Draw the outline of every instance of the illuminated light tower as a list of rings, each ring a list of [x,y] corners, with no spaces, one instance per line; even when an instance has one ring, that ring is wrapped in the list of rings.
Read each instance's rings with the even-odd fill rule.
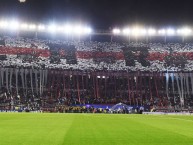
[[[45,30],[45,26],[43,25],[39,25],[38,28],[39,31],[44,31]]]
[[[178,29],[177,32],[181,37],[182,35],[182,41],[184,44],[185,38],[185,37],[190,36],[192,34],[192,30],[189,28],[181,28],[183,29]]]
[[[29,27],[28,24],[24,23],[20,25],[20,29],[23,30],[28,30]]]
[[[165,29],[160,29],[158,32],[158,33],[160,36],[164,36],[164,42],[166,43],[167,40],[166,31]]]
[[[140,35],[140,29],[138,28],[133,28],[131,32],[132,32],[132,34],[135,38],[137,43],[138,40],[138,36]]]
[[[48,31],[52,33],[55,33],[57,29],[57,26],[54,24],[52,24],[48,26]]]
[[[120,32],[120,29],[116,28],[114,29],[113,30],[113,34],[117,35],[120,34],[121,30]]]
[[[130,44],[130,38],[131,30],[128,28],[126,28],[122,30],[123,35],[127,36]]]
[[[68,25],[64,25],[64,33],[67,34],[71,34],[73,29],[72,26],[71,26],[67,24]]]
[[[131,30],[128,28],[124,28],[126,29],[122,29],[124,30],[122,31],[124,35],[128,36],[129,34],[130,36]]]
[[[25,3],[27,1],[25,0],[19,0],[20,3]]]
[[[73,27],[69,24],[65,24],[64,27],[63,33],[67,36],[67,40],[69,40],[69,35],[71,35],[72,37]]]
[[[115,35],[119,35],[121,32],[122,31],[118,28],[114,28],[112,31],[113,34]],[[111,43],[113,40],[113,35],[111,35]]]
[[[82,26],[78,25],[74,27],[73,32],[74,34],[78,36],[78,41],[80,41],[80,37],[83,33],[83,29]]]
[[[137,43],[138,41],[138,37],[142,36],[146,36],[147,32],[147,30],[143,28],[140,28],[136,27],[132,29],[131,32],[132,36],[134,36],[136,40]]]
[[[146,35],[147,32],[146,29],[134,28],[133,28],[131,32],[132,32],[132,35],[136,37]]]
[[[92,29],[89,27],[85,27],[83,30],[84,34],[91,34],[92,33]]]
[[[15,31],[19,29],[19,22],[15,21],[11,21],[9,24],[9,29],[11,30],[15,30]]]
[[[174,29],[168,28],[170,29],[167,29],[166,33],[168,36],[172,36],[176,34],[174,33],[176,33]]]
[[[148,35],[151,36],[155,35],[156,34],[156,30],[151,28],[149,29],[148,30]]]
[[[37,26],[34,24],[30,24],[29,26],[29,30],[34,31],[35,30]]]
[[[5,29],[8,28],[9,25],[7,21],[0,21],[0,27],[1,29]]]
[[[165,35],[166,34],[166,30],[164,29],[162,29],[158,31],[158,34],[161,35]]]
[[[147,42],[150,41],[151,43],[151,36],[155,36],[156,34],[156,30],[151,28],[147,30],[147,34],[148,34],[146,38],[148,39],[146,40]]]

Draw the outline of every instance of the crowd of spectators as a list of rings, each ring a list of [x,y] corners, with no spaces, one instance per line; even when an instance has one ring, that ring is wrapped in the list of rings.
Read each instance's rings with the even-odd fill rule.
[[[126,43],[106,42],[78,41],[45,40],[37,39],[4,37],[0,39],[0,83],[0,107],[10,108],[15,104],[20,105],[24,105],[32,110],[43,107],[54,108],[59,105],[68,105],[66,106],[85,104],[115,104],[120,102],[131,105],[143,105],[164,107],[173,106],[179,108],[183,106],[192,106],[192,97],[190,93],[191,89],[184,92],[186,99],[182,105],[180,96],[178,91],[172,92],[171,80],[168,87],[170,93],[166,94],[166,77],[164,73],[170,71],[176,72],[183,71],[193,71],[193,44],[169,43],[165,44],[159,43]],[[155,72],[163,72],[163,76],[156,79],[151,74]],[[177,90],[177,82],[174,81],[175,90]],[[133,76],[128,76],[129,73],[135,72]],[[138,72],[142,72],[143,75],[139,75]],[[67,74],[63,75],[65,70]]]
[[[165,71],[167,70],[178,71],[182,70],[189,71],[193,70],[192,59],[193,61],[193,44],[191,43],[186,44],[174,43],[169,43],[165,44],[159,43],[127,43],[105,42],[96,42],[84,41],[80,42],[76,41],[46,40],[37,39],[19,38],[14,38],[7,37],[1,38],[0,45],[0,55],[1,65],[7,67],[11,66],[28,67],[32,67],[43,68],[41,67],[51,68],[85,70],[110,70],[119,71],[121,70],[126,71],[130,70],[131,71]],[[176,60],[180,59],[180,61]]]

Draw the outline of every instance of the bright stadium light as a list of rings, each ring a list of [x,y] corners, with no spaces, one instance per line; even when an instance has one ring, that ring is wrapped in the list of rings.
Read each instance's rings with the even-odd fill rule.
[[[67,34],[72,33],[73,28],[72,27],[71,25],[67,24],[65,25],[64,26],[64,33],[66,33]]]
[[[28,30],[29,27],[28,24],[24,23],[20,25],[20,29],[23,30]]]
[[[29,30],[35,30],[37,26],[34,24],[30,24],[29,26]]]
[[[166,32],[167,34],[168,35],[172,36],[170,35],[175,35],[175,30],[170,28],[166,30],[168,31]]]
[[[57,26],[53,24],[48,26],[48,31],[52,33],[55,33],[57,28]]]
[[[184,28],[182,31],[182,34],[185,35],[190,35],[192,31],[192,30],[188,28]]]
[[[38,30],[41,31],[45,30],[45,26],[41,24],[38,26]]]
[[[183,35],[186,36],[191,34],[192,30],[189,28],[181,28],[183,29],[178,29],[177,32],[179,35]]]
[[[8,27],[9,25],[7,21],[0,21],[0,28],[3,28],[4,29]]]
[[[132,31],[132,35],[137,36],[140,34],[140,30],[137,28],[133,28]]]
[[[156,30],[151,28],[149,29],[148,29],[147,33],[149,33],[147,34],[151,36],[156,34]]]
[[[11,21],[9,24],[9,29],[12,30],[18,30],[19,28],[19,22],[17,21]]]
[[[120,29],[116,28],[114,29],[113,30],[113,34],[118,35],[116,34],[120,34],[121,30],[120,32]]]
[[[124,35],[129,35],[131,32],[132,31],[128,28],[124,28],[126,29],[122,29],[124,30],[122,31]]]
[[[83,34],[83,28],[81,26],[77,25],[78,26],[75,26],[73,30],[74,34],[79,34],[79,35]]]
[[[182,29],[178,29],[177,32],[177,34],[181,34],[182,33]]]
[[[147,34],[147,30],[142,28],[133,28],[131,32],[132,32],[132,35],[137,36],[142,36]]]
[[[64,31],[64,27],[62,26],[58,26],[57,25],[56,30],[58,33],[62,33]]]
[[[158,34],[161,35],[165,35],[166,34],[166,30],[164,29],[162,29],[158,31]]]
[[[91,34],[92,33],[92,29],[89,27],[85,27],[83,31],[85,35],[86,34]]]
[[[26,2],[26,0],[19,0],[20,3],[22,3]]]
[[[145,29],[140,29],[139,33],[140,31],[140,35],[146,35],[147,34],[147,30]]]

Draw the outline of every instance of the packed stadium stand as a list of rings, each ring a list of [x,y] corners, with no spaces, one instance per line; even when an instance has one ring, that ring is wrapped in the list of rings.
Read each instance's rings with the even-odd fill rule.
[[[67,106],[91,104],[115,104],[121,102],[133,106],[147,106],[155,110],[166,109],[174,110],[187,109],[192,109],[193,103],[193,43],[151,43],[133,42],[129,43],[107,42],[83,41],[44,40],[35,38],[27,38],[17,37],[13,38],[9,37],[0,37],[0,110],[5,110],[14,109],[14,106],[24,106],[33,110],[40,109],[49,110],[50,108],[54,110],[59,106]]]

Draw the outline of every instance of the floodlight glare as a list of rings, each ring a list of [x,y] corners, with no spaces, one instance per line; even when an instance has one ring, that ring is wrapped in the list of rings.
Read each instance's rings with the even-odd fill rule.
[[[68,34],[72,32],[72,26],[68,25],[65,25],[64,28],[64,33]]]
[[[170,28],[168,29],[167,30],[167,35],[174,35],[175,34],[175,30]]]
[[[146,35],[147,34],[147,30],[145,29],[140,29],[139,32],[140,35]]]
[[[75,26],[74,31],[75,34],[82,34],[83,32],[83,28],[80,26]]]
[[[135,36],[137,36],[141,33],[139,33],[139,29],[137,28],[133,28],[132,30],[132,34]]]
[[[20,25],[20,29],[25,30],[27,30],[29,26],[27,25],[29,24],[24,23]]]
[[[30,30],[35,30],[36,29],[36,25],[34,24],[30,24],[29,27]]]
[[[56,31],[60,33],[64,31],[64,27],[62,26],[57,26],[56,29]]]
[[[154,29],[150,29],[152,28],[148,29],[148,35],[155,35],[156,34],[156,30]]]
[[[187,35],[191,34],[192,30],[188,28],[184,28],[183,30],[183,34],[186,35]]]
[[[113,34],[120,34],[121,30],[120,32],[120,29],[116,28],[114,29],[113,30]]]
[[[158,34],[163,35],[167,34],[166,33],[166,30],[164,29],[162,29],[158,31]]]
[[[56,25],[53,24],[48,26],[48,31],[52,33],[55,33],[56,31],[56,27],[57,29]]]
[[[43,25],[39,25],[38,28],[39,31],[41,31],[45,30],[45,26]]]
[[[86,34],[91,34],[92,30],[90,27],[85,27],[83,31],[85,35]]]
[[[0,28],[3,28],[4,29],[8,27],[8,22],[6,21],[0,21]]]
[[[11,21],[9,24],[9,29],[12,30],[18,30],[19,28],[19,22],[15,21]]]
[[[123,29],[123,34],[125,35],[129,35],[131,32],[132,31],[128,28],[124,28],[126,29]]]
[[[190,35],[192,31],[191,29],[187,28],[181,28],[183,29],[178,29],[177,32],[178,34],[183,35]]]
[[[137,36],[139,36],[146,35],[147,31],[146,29],[137,28],[133,28],[132,31],[132,35]]]

